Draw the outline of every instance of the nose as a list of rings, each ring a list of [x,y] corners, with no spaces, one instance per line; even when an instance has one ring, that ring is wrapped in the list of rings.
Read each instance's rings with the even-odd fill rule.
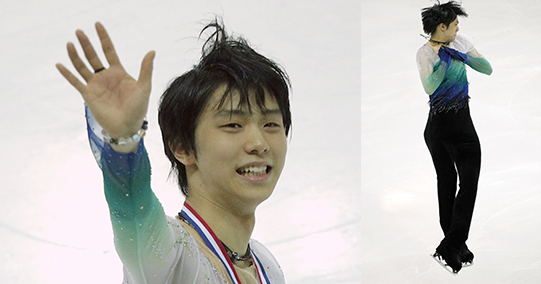
[[[247,131],[247,136],[245,144],[245,151],[249,154],[256,155],[260,155],[269,151],[270,147],[265,138],[264,132],[263,134],[261,129],[257,129],[255,127],[249,131]]]

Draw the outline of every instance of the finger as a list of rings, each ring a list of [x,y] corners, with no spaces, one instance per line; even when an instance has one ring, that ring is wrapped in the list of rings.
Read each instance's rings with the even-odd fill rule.
[[[78,39],[83,49],[84,53],[86,57],[93,69],[94,70],[98,70],[104,67],[99,58],[88,38],[84,33],[83,31],[77,29],[76,34]]]
[[[82,94],[85,87],[85,85],[81,82],[80,82],[78,78],[71,73],[68,69],[61,64],[56,64],[56,67],[63,76],[65,78],[66,78],[69,83],[73,86]]]
[[[121,65],[119,59],[115,50],[112,42],[107,32],[101,23],[97,22],[96,25],[96,29],[101,42],[102,48],[106,57],[108,61],[111,66],[116,65]]]
[[[80,58],[77,52],[73,43],[68,43],[67,46],[68,54],[71,61],[73,65],[78,72],[85,80],[87,82],[92,78],[93,72],[88,69],[85,64]]]
[[[142,88],[142,89],[147,90],[148,90],[150,94],[151,84],[151,83],[153,68],[153,61],[155,57],[155,51],[149,51],[145,56],[142,62],[138,82]]]

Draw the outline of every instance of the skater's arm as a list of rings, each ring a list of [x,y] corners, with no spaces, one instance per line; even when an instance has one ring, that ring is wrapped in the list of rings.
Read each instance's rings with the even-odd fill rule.
[[[487,75],[491,75],[493,70],[489,62],[480,54],[479,54],[475,48],[472,49],[472,50],[467,53],[468,57],[468,59],[466,62],[471,68],[477,71]]]
[[[103,173],[105,194],[108,205],[115,238],[115,245],[117,252],[125,267],[129,272],[132,279],[136,279],[142,282],[152,279],[157,281],[163,277],[162,282],[168,274],[157,273],[163,271],[168,271],[172,267],[178,252],[175,248],[175,235],[165,216],[164,209],[151,189],[150,184],[150,164],[147,153],[141,140],[135,153],[117,153],[107,143],[102,154],[101,163]]]
[[[115,246],[118,254],[131,278],[143,283],[151,278],[159,282],[167,277],[178,253],[183,251],[175,247],[176,240],[173,229],[167,220],[162,206],[153,192],[150,185],[151,169],[148,156],[142,140],[132,146],[136,150],[129,153],[122,153],[115,151],[111,145],[103,140],[101,134],[101,127],[95,120],[90,110],[86,107],[86,112],[89,141],[97,162],[103,173],[105,196],[108,204],[114,235]]]
[[[484,74],[489,75],[492,73],[492,68],[489,62],[475,49],[474,38],[470,36],[463,34],[458,34],[456,40],[461,48],[462,52],[466,53],[466,60],[461,60],[468,65],[473,69]]]
[[[420,49],[417,55],[417,63],[421,81],[425,91],[428,95],[432,95],[440,85],[444,79],[446,71],[448,67],[447,63],[438,59],[437,63],[435,64],[431,57],[430,50],[424,49]]]
[[[162,207],[150,187],[150,164],[142,140],[127,146],[112,146],[103,139],[102,129],[114,139],[131,137],[141,129],[147,109],[151,86],[152,64],[155,52],[149,52],[143,60],[138,80],[136,80],[125,71],[119,60],[110,38],[102,25],[97,22],[96,27],[109,68],[103,65],[85,34],[79,29],[76,33],[90,67],[81,59],[72,43],[67,44],[68,54],[73,66],[86,83],[82,82],[61,64],[57,64],[57,68],[67,81],[79,91],[85,101],[90,144],[97,161],[103,172],[105,194],[109,207],[115,238],[116,249],[125,267],[129,271],[130,277],[140,283],[147,283],[152,279],[158,283],[164,283],[162,274],[156,272],[158,267],[168,271],[175,258],[176,251],[174,234],[166,218]],[[152,278],[155,272],[157,278]]]

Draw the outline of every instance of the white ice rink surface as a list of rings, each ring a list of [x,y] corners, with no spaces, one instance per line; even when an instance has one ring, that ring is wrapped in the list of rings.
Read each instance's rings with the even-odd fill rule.
[[[93,158],[86,139],[82,98],[57,71],[54,65],[59,61],[71,67],[65,48],[67,41],[76,41],[75,29],[82,28],[94,43],[98,43],[93,23],[100,20],[108,30],[126,69],[134,76],[138,75],[140,62],[148,50],[157,50],[149,115],[150,127],[146,141],[153,168],[152,186],[169,215],[177,215],[183,200],[173,181],[167,181],[168,163],[163,153],[160,134],[156,119],[158,99],[170,80],[186,71],[198,61],[202,42],[195,39],[205,22],[213,18],[215,14],[222,15],[228,30],[242,34],[261,52],[283,65],[292,79],[293,91],[291,98],[293,127],[286,167],[273,196],[258,208],[258,220],[253,236],[269,248],[280,262],[288,283],[358,283],[361,276],[360,215],[360,89],[360,1],[191,1],[169,0],[159,1],[63,0],[0,1],[0,95],[1,164],[0,173],[0,284],[122,283],[121,264],[114,249],[112,232],[103,192],[100,172]]]
[[[416,69],[415,56],[419,47],[426,42],[419,34],[422,30],[419,10],[434,3],[424,0],[403,1],[363,1],[361,9],[361,195],[361,270],[363,284],[390,283],[541,283],[541,28],[541,0],[527,0],[461,1],[471,17],[460,20],[460,31],[476,37],[476,49],[489,60],[495,70],[491,76],[480,74],[468,68],[472,117],[481,141],[482,163],[478,195],[468,245],[475,254],[475,266],[461,270],[458,276],[451,275],[429,257],[443,237],[438,221],[435,171],[423,138],[423,132],[428,113],[427,96],[424,92]]]

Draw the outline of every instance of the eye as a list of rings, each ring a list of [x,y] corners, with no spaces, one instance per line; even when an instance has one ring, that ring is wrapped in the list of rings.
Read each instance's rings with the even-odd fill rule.
[[[238,128],[242,128],[242,126],[240,124],[236,123],[231,123],[227,124],[221,127],[230,128],[234,128],[234,129]]]
[[[274,122],[269,122],[265,124],[264,127],[279,128],[283,127],[279,124]]]

